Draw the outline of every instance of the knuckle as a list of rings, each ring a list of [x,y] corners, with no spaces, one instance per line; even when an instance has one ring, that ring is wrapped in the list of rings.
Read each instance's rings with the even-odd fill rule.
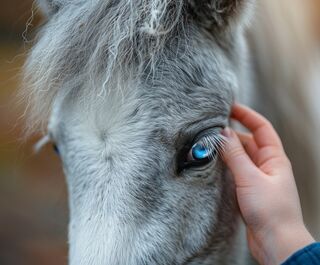
[[[268,127],[273,129],[273,125],[272,124],[266,117],[262,117],[262,121],[264,126]]]
[[[245,155],[243,154],[245,153],[242,147],[237,147],[233,148],[232,150],[230,150],[229,154],[229,158],[232,159]]]
[[[274,129],[273,125],[269,120],[265,119],[265,125],[270,128],[273,129]]]
[[[284,165],[291,169],[292,169],[292,164],[288,157],[285,155],[283,158]]]

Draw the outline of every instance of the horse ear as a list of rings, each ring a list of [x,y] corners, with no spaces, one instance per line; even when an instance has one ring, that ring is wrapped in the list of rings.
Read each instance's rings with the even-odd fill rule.
[[[250,0],[188,0],[190,10],[192,14],[201,25],[207,28],[214,29],[222,29],[229,26],[231,22],[240,18],[244,14],[242,14],[245,10],[249,1]]]
[[[49,17],[56,13],[60,8],[62,4],[62,1],[60,0],[37,0],[38,6],[39,6],[41,11],[48,17]]]

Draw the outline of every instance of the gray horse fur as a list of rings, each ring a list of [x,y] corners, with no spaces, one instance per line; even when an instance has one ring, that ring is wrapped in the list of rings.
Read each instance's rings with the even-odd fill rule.
[[[218,138],[222,128],[228,125],[231,105],[234,99],[248,98],[251,88],[244,31],[251,7],[246,1],[214,0],[207,1],[131,0],[42,0],[40,5],[48,17],[31,52],[25,67],[25,94],[28,98],[30,113],[30,131],[48,127],[48,133],[59,149],[68,183],[70,202],[70,214],[69,237],[70,248],[69,261],[71,265],[170,264],[248,264],[246,243],[237,207],[233,180],[218,155],[207,166],[178,169],[177,163],[184,150],[200,133],[210,129]]]

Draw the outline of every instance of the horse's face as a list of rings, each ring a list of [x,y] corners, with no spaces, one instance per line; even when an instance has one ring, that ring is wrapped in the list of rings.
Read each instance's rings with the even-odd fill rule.
[[[225,170],[219,155],[221,139],[221,130],[228,124],[228,115],[232,98],[231,89],[236,87],[236,79],[229,71],[230,67],[223,57],[218,58],[209,50],[197,47],[198,53],[194,53],[190,64],[180,65],[178,69],[172,69],[157,87],[151,87],[147,84],[131,84],[122,92],[110,92],[108,97],[97,102],[89,110],[78,101],[66,98],[62,104],[58,104],[48,128],[60,152],[68,182],[70,197],[71,220],[70,227],[71,257],[72,264],[91,264],[101,258],[101,264],[140,264],[144,259],[147,264],[167,258],[166,264],[180,263],[212,244],[212,240],[219,244],[224,242],[232,235],[234,211],[234,198],[231,192],[232,183],[225,174]],[[172,63],[178,63],[177,58]]]
[[[182,34],[178,29],[165,43],[153,69],[145,67],[138,79],[132,74],[122,78],[121,87],[108,87],[105,94],[85,98],[79,90],[69,88],[70,82],[62,83],[55,97],[49,125],[50,136],[57,146],[63,163],[69,189],[71,217],[69,232],[71,264],[181,264],[185,262],[200,261],[211,255],[218,263],[231,258],[232,246],[230,241],[234,239],[237,216],[232,182],[219,156],[223,143],[221,131],[228,123],[228,117],[234,93],[238,92],[240,84],[240,63],[235,51],[243,49],[238,30],[229,30],[221,34],[224,45],[218,45],[212,33],[195,22],[186,23]],[[44,33],[44,40],[50,33],[50,25]],[[91,89],[84,79],[82,89]],[[63,16],[59,14],[54,19],[62,21]],[[120,83],[109,81],[109,86]],[[73,32],[65,32],[72,37]],[[100,76],[95,76],[98,84]],[[88,39],[88,51],[91,44]]]

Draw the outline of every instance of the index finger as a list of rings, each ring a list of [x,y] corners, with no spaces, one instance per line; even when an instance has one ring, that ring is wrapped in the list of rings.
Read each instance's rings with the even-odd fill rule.
[[[269,121],[261,115],[253,110],[245,106],[239,104],[235,104],[232,109],[232,118],[238,121],[243,125],[250,130],[258,147],[265,147],[270,146],[282,148],[282,144],[280,139],[278,135]]]

